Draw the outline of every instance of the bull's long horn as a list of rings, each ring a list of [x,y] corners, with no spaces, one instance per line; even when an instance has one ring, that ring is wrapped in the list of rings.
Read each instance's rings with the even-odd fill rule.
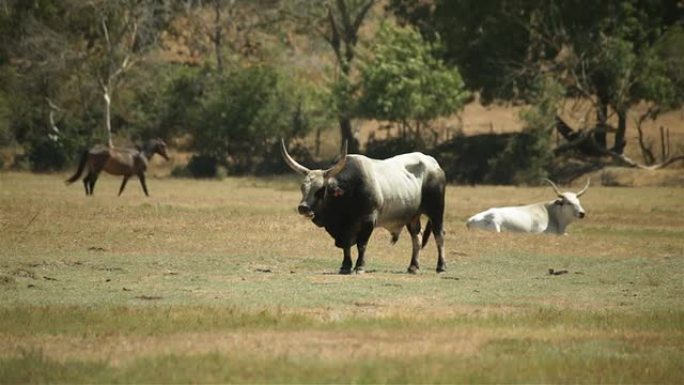
[[[328,169],[324,171],[324,176],[327,180],[327,178],[331,178],[337,175],[344,167],[346,163],[347,155],[347,141],[344,141],[343,149],[341,153],[340,158],[335,165]]]
[[[293,170],[298,173],[307,174],[311,171],[297,162],[291,157],[287,151],[287,149],[283,139],[281,137],[281,152],[284,159],[288,166]]]
[[[563,196],[562,195],[562,193],[554,182],[553,183],[550,179],[544,178],[544,182],[545,181],[551,185],[551,186],[559,197]]]
[[[578,192],[577,192],[576,196],[579,197],[580,197],[585,193],[588,188],[590,184],[590,177],[589,179],[588,177],[587,182],[584,188]]]

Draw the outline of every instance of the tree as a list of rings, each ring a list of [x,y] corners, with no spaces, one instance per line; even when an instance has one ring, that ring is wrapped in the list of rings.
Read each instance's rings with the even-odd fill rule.
[[[154,24],[155,12],[153,0],[142,1],[134,0],[112,2],[105,0],[87,2],[83,7],[92,7],[92,11],[84,8],[75,10],[79,12],[93,11],[92,22],[96,22],[101,28],[101,34],[92,40],[93,47],[91,51],[94,75],[100,85],[105,103],[105,124],[108,136],[108,145],[112,148],[111,105],[111,99],[116,89],[121,83],[121,78],[137,61],[142,60],[143,53],[156,43],[158,31]]]
[[[541,183],[542,179],[548,176],[548,171],[551,167],[553,154],[549,149],[559,105],[565,92],[564,88],[550,76],[538,78],[532,91],[531,106],[522,110],[519,116],[524,123],[522,133],[512,136],[499,156],[490,162],[491,170],[487,176],[487,181],[496,183],[530,184],[535,185]]]
[[[315,35],[324,40],[333,51],[338,72],[331,88],[342,141],[341,147],[346,141],[349,153],[356,153],[359,149],[359,145],[352,128],[352,119],[354,115],[353,91],[354,63],[357,56],[357,48],[360,38],[360,30],[378,0],[327,0],[323,2],[315,0],[284,1],[283,12],[300,26],[300,30],[308,32],[313,30]]]
[[[428,45],[416,30],[409,27],[399,27],[389,22],[384,22],[380,27],[370,48],[371,56],[365,59],[361,65],[359,86],[360,93],[357,105],[359,116],[399,123],[403,132],[413,132],[417,140],[422,141],[421,128],[427,126],[431,120],[441,116],[449,116],[463,106],[467,95],[458,70],[446,67],[441,60],[435,58],[434,51],[440,44]]]
[[[49,148],[59,149],[70,158],[75,150],[105,132],[110,136],[111,126],[110,105],[115,102],[113,90],[129,87],[123,80],[122,74],[156,43],[156,35],[168,18],[166,2],[154,0],[133,0],[110,2],[101,0],[85,2],[72,0],[65,1],[49,0],[9,1],[0,13],[3,17],[2,27],[8,35],[0,47],[1,56],[13,60],[0,61],[3,91],[14,96],[10,103],[17,112],[10,123],[16,140],[30,152],[39,147],[48,148],[41,143],[48,140],[56,143]],[[93,103],[94,100],[101,100],[105,96],[105,103]],[[93,128],[102,126],[103,121],[107,131]]]
[[[624,150],[628,110],[636,103],[643,100],[657,105],[657,112],[680,105],[684,100],[681,64],[683,59],[681,51],[672,50],[664,52],[659,48],[681,24],[681,10],[677,0],[620,0],[598,1],[575,0],[552,2],[543,0],[527,1],[462,0],[456,1],[437,0],[430,2],[407,0],[393,0],[390,6],[404,21],[414,23],[430,38],[440,35],[446,43],[446,59],[459,65],[469,89],[481,90],[485,102],[497,99],[529,101],[536,77],[547,73],[566,88],[569,96],[581,96],[594,103],[596,124],[584,138],[595,142],[596,154],[614,153],[620,156]],[[570,141],[577,136],[577,132],[559,129]],[[610,114],[617,115],[618,127],[609,127]],[[608,131],[616,132],[612,147],[607,140]]]
[[[194,146],[198,153],[228,167],[236,173],[255,172],[258,165],[265,162],[271,165],[273,161],[281,163],[277,145],[280,138],[289,138],[301,136],[309,132],[310,127],[305,121],[311,106],[303,88],[295,87],[294,82],[279,73],[276,69],[266,66],[254,66],[248,68],[229,71],[219,77],[211,73],[205,80],[204,95],[200,102],[199,110],[195,114],[196,119],[193,126]],[[300,119],[299,123],[295,125],[295,119]]]

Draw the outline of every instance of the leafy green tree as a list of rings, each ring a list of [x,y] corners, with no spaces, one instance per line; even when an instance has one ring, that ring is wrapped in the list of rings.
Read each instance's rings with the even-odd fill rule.
[[[542,179],[548,176],[548,171],[553,163],[553,154],[550,150],[552,135],[555,125],[558,106],[565,93],[564,87],[551,77],[540,77],[535,83],[531,103],[531,107],[521,110],[520,117],[524,124],[522,133],[511,137],[501,155],[489,162],[491,168],[485,180],[494,183],[530,184],[535,185],[541,183]]]
[[[264,161],[268,162],[273,158],[280,160],[276,145],[281,137],[290,138],[305,135],[312,127],[305,122],[307,118],[302,112],[313,107],[302,104],[313,100],[304,96],[303,91],[295,86],[293,82],[274,69],[267,66],[256,66],[236,70],[208,79],[193,132],[195,150],[200,154],[214,159],[221,164],[227,165],[233,172],[240,173],[257,171],[253,167]],[[301,120],[295,125],[295,119]]]
[[[434,52],[439,46],[438,42],[431,45],[426,43],[417,31],[409,27],[400,27],[393,23],[385,22],[380,27],[370,48],[371,56],[365,60],[360,69],[361,77],[359,84],[360,93],[357,105],[359,115],[368,118],[399,123],[403,131],[414,132],[416,139],[421,139],[421,128],[427,126],[431,120],[441,116],[448,116],[464,106],[467,93],[458,70],[446,67],[442,61],[436,58]]]
[[[656,104],[655,112],[681,105],[684,100],[681,67],[684,58],[681,49],[663,48],[669,42],[682,39],[671,36],[681,34],[681,7],[678,0],[609,0],[605,1],[571,0],[566,1],[520,0],[501,2],[493,0],[437,0],[430,2],[411,0],[391,0],[390,6],[402,20],[415,24],[429,39],[440,35],[445,42],[445,58],[460,67],[469,88],[481,91],[484,101],[499,99],[528,102],[534,95],[535,79],[541,74],[549,74],[566,87],[568,95],[582,96],[594,103],[597,124],[586,138],[594,141],[600,153],[621,154],[624,149],[628,110],[640,100]],[[608,121],[613,112],[618,120],[613,146],[607,142]],[[573,133],[559,130],[563,134]]]
[[[0,26],[3,36],[0,48],[0,92],[13,97],[7,101],[11,110],[15,111],[8,124],[15,140],[24,147],[34,161],[50,151],[62,152],[61,156],[46,157],[48,163],[55,159],[69,159],[77,153],[77,149],[99,138],[108,141],[107,131],[102,129],[103,122],[108,125],[109,102],[102,103],[103,94],[110,96],[109,101],[115,105],[122,102],[112,91],[130,89],[133,84],[124,82],[123,71],[130,70],[156,41],[157,32],[162,29],[167,18],[166,3],[153,0],[131,0],[112,2],[98,0],[94,1],[23,0],[5,2],[0,10]],[[111,120],[122,121],[122,115],[115,113]],[[55,145],[47,145],[45,141],[53,141]]]
[[[352,128],[352,120],[355,116],[353,98],[355,75],[355,64],[357,56],[357,46],[361,40],[361,30],[364,24],[370,17],[377,0],[291,0],[282,2],[283,12],[300,26],[299,30],[305,32],[315,38],[323,39],[333,51],[336,68],[336,72],[330,86],[333,102],[332,107],[337,115],[342,143],[347,143],[349,153],[358,153],[359,145]]]

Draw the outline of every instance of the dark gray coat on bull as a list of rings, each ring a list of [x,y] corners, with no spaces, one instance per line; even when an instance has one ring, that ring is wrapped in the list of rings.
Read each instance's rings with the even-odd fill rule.
[[[445,198],[445,174],[434,158],[417,152],[400,155],[384,160],[378,160],[359,155],[346,155],[346,148],[337,163],[327,170],[311,170],[301,165],[291,158],[283,141],[282,154],[287,164],[295,171],[306,176],[301,186],[302,199],[298,207],[299,213],[310,218],[317,226],[322,227],[334,238],[336,246],[343,249],[344,257],[339,274],[349,274],[352,270],[351,247],[357,245],[358,257],[353,271],[360,273],[364,271],[366,246],[375,227],[383,227],[391,233],[393,242],[397,240],[402,229],[406,227],[412,237],[413,249],[408,271],[415,274],[419,269],[419,251],[428,241],[430,233],[435,236],[438,252],[437,272],[445,271],[443,229],[443,217]],[[420,216],[424,214],[428,219],[421,246],[419,237],[421,230]]]

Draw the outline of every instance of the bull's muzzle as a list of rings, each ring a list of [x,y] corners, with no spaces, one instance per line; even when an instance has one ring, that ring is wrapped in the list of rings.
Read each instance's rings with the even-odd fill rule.
[[[315,215],[314,214],[311,208],[305,203],[302,203],[298,205],[297,210],[300,215],[303,215],[308,217],[312,217]]]
[[[582,219],[585,217],[585,212],[579,212],[578,216],[581,220]]]

